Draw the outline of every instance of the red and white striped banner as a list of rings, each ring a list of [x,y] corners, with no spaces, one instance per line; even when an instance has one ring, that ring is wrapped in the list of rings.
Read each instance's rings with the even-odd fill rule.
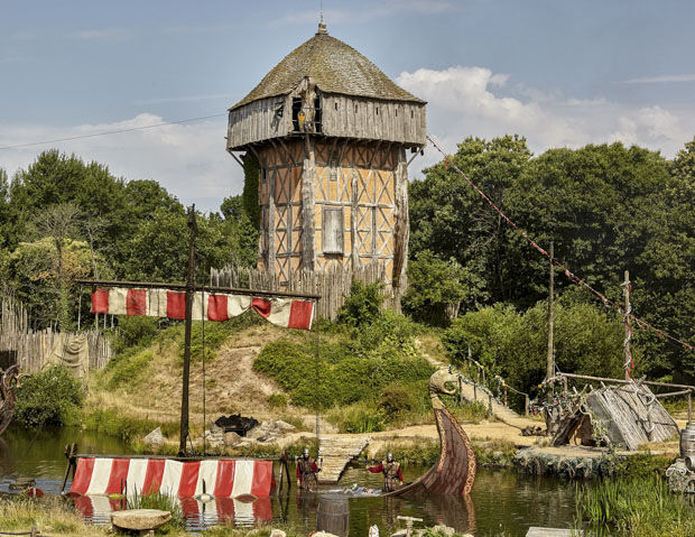
[[[214,459],[185,462],[162,458],[137,458],[79,457],[75,475],[69,493],[73,496],[123,494],[130,496],[157,493],[182,498],[195,497],[203,493],[203,481],[207,493],[216,498],[254,499],[269,496],[273,482],[273,461],[251,460]]]
[[[243,295],[221,294],[212,294],[205,292],[196,292],[193,299],[192,320],[224,321],[252,309],[273,324],[287,328],[310,329],[313,322],[314,302],[305,300],[274,298],[267,299]],[[162,289],[152,289],[113,287],[98,287],[92,294],[92,303],[91,312],[96,313],[116,315],[135,315],[165,317],[176,319],[185,319],[185,292]]]

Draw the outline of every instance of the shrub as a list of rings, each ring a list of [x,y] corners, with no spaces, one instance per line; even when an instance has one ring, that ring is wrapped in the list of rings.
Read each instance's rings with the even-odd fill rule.
[[[143,347],[148,345],[153,341],[159,330],[159,319],[145,316],[118,316],[118,328],[111,338],[113,349],[116,353],[121,353],[133,347]]]
[[[338,427],[340,433],[365,433],[378,432],[383,430],[388,420],[384,413],[378,408],[371,404],[358,403],[341,409],[332,411],[328,417],[329,421]]]
[[[282,409],[286,408],[288,403],[288,399],[286,395],[280,393],[276,393],[270,395],[267,400],[269,406],[274,409]]]
[[[343,306],[338,314],[338,321],[353,327],[360,327],[371,323],[379,316],[384,299],[384,283],[379,281],[369,284],[365,284],[356,280],[352,283],[350,295],[346,298]]]
[[[85,391],[80,381],[74,378],[68,370],[62,366],[54,365],[23,380],[17,391],[17,401],[15,415],[15,420],[27,428],[34,428],[49,425],[59,426],[76,422],[80,408],[84,399]]]
[[[417,403],[414,395],[407,387],[400,383],[391,383],[383,388],[379,402],[378,407],[386,416],[395,416],[402,413],[411,411],[416,407]]]
[[[122,353],[112,358],[105,370],[110,376],[106,382],[107,389],[114,389],[131,385],[137,380],[153,358],[152,352],[148,350],[143,350],[138,347],[133,347]]]

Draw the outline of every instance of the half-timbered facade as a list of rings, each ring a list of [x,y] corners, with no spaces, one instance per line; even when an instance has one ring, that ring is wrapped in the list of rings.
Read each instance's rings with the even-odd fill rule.
[[[287,56],[243,99],[229,110],[227,148],[230,153],[240,151],[257,159],[260,165],[259,194],[261,213],[258,266],[276,274],[282,282],[287,282],[303,271],[322,271],[338,265],[353,269],[372,262],[383,264],[391,278],[388,283],[398,288],[406,266],[408,234],[407,161],[421,150],[425,142],[425,103],[396,85],[365,57],[344,43],[328,35],[321,23],[316,35]]]

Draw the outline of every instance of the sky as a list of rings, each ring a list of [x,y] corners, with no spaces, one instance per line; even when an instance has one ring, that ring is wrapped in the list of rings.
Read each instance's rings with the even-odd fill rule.
[[[41,151],[52,148],[107,165],[114,175],[128,179],[156,179],[183,202],[207,210],[217,210],[224,197],[240,193],[244,184],[240,166],[225,150],[226,110],[249,92],[285,55],[315,34],[321,0],[196,1],[162,0],[78,1],[0,0],[0,165],[10,176],[31,164]],[[618,141],[654,149],[671,159],[695,134],[695,3],[691,0],[360,0],[350,1],[322,0],[328,32],[360,51],[405,89],[427,101],[428,130],[450,153],[468,135],[486,138],[516,133],[525,136],[535,155],[551,147],[571,147]],[[409,169],[411,178],[422,177],[422,169],[440,159],[431,147]],[[109,131],[123,131],[106,136],[91,136]]]

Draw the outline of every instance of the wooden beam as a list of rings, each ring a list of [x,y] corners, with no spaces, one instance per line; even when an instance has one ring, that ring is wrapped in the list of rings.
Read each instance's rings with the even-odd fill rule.
[[[277,292],[265,290],[209,286],[196,286],[196,291],[203,291],[211,293],[218,293],[242,295],[248,295],[274,297],[303,298],[318,300],[322,297],[314,294],[293,292],[294,293]],[[168,283],[104,280],[79,279],[74,282],[80,285],[89,285],[103,287],[117,287],[134,288],[157,289],[166,289],[178,291],[185,291],[187,284],[176,284]]]
[[[243,170],[244,166],[244,165],[242,161],[236,156],[232,150],[228,150],[228,152],[242,168]]]

